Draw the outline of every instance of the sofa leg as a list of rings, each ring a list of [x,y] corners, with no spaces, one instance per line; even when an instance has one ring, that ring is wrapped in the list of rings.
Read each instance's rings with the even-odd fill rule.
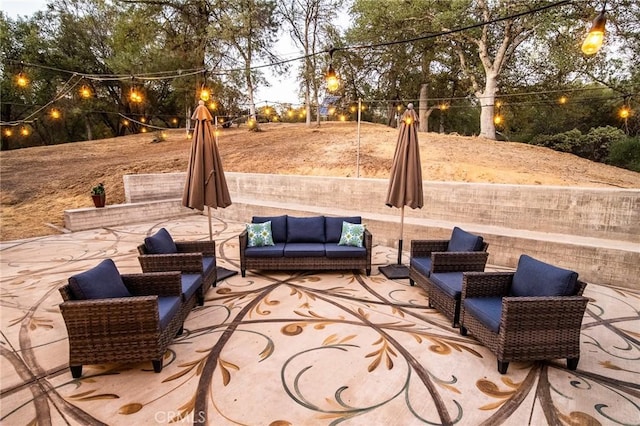
[[[414,286],[415,283],[413,279],[410,278],[409,280],[410,286]]]
[[[570,370],[576,370],[578,365],[579,359],[579,357],[575,357],[577,358],[567,358],[567,368]]]
[[[460,326],[459,331],[462,336],[467,336],[468,332],[468,331],[464,326]]]
[[[509,362],[502,361],[498,360],[497,363],[498,370],[500,374],[506,374],[509,364]]]
[[[163,367],[163,363],[162,359],[158,360],[152,360],[153,368],[155,373],[159,373],[162,371]]]
[[[370,267],[369,269],[366,269],[366,276],[370,276],[371,272],[371,271]]]
[[[71,366],[69,367],[73,378],[80,378],[82,375],[82,370],[83,366],[81,365],[77,365],[75,366]]]
[[[246,271],[245,269],[241,269],[241,275],[242,277],[246,277]]]

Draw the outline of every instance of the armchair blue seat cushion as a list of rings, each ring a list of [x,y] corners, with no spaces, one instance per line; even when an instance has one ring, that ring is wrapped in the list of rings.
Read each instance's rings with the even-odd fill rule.
[[[442,272],[431,274],[429,278],[433,284],[439,288],[450,297],[456,299],[460,299],[462,289],[463,273],[461,272]]]
[[[189,300],[196,292],[202,284],[202,275],[198,273],[196,274],[183,273],[181,276],[182,292],[184,296],[185,300]]]
[[[327,243],[338,243],[341,237],[343,225],[343,222],[346,222],[354,224],[361,224],[361,216],[355,217],[325,217],[325,237]]]
[[[181,306],[181,302],[180,297],[174,296],[167,296],[163,297],[158,297],[159,323],[162,330],[170,323],[173,318],[179,311]]]
[[[284,257],[325,257],[325,247],[324,243],[287,243],[284,249]]]
[[[256,247],[247,247],[245,250],[245,255],[249,257],[257,257],[270,258],[283,257],[284,253],[285,243],[281,242],[282,243],[276,243],[272,246]]]
[[[410,260],[410,267],[416,270],[424,276],[429,277],[431,272],[432,260],[430,257],[412,257]]]
[[[161,228],[153,235],[145,238],[144,242],[147,250],[151,254],[170,254],[177,253],[177,248],[175,242],[171,236],[165,228]]]
[[[214,257],[207,256],[203,256],[203,275],[206,276],[216,267],[216,262]]]
[[[472,234],[458,227],[454,227],[451,237],[449,241],[447,251],[452,252],[460,252],[477,251],[482,250],[483,244],[483,237]]]
[[[282,215],[280,216],[267,217],[257,216],[252,217],[252,223],[263,223],[269,221],[271,222],[271,231],[274,244],[287,242],[287,215]]]
[[[68,281],[72,294],[77,300],[98,299],[126,297],[132,296],[125,285],[115,264],[112,259],[105,259],[96,266],[84,272],[71,276]]]
[[[326,243],[324,246],[325,253],[327,258],[357,258],[366,256],[366,248],[362,247],[348,246],[342,246],[335,243]]]
[[[576,286],[578,275],[576,272],[551,265],[535,259],[527,255],[521,255],[516,271],[514,275],[510,292],[510,296],[569,296],[575,294]]]
[[[304,217],[297,217],[287,216],[287,243],[325,243],[325,220],[324,216]],[[286,248],[285,250],[285,257],[286,255]]]
[[[502,297],[478,297],[478,298],[464,299],[464,310],[477,319],[489,329],[496,334],[499,332],[502,310]]]

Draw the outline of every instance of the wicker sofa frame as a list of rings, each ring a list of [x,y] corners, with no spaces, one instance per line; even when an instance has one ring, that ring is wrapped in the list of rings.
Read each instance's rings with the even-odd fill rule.
[[[470,252],[447,252],[448,240],[411,240],[411,257],[431,257],[432,263],[431,273],[475,271],[480,272],[484,271],[488,258],[488,243],[483,243],[482,251]],[[457,327],[459,323],[460,307],[460,299],[454,298],[443,291],[430,280],[429,276],[410,266],[409,271],[410,285],[416,284],[426,292],[428,297],[428,306],[436,309],[445,315],[451,322],[453,327]]]
[[[139,274],[121,274],[123,281],[133,296],[123,298],[75,300],[68,284],[59,289],[63,302],[60,307],[68,333],[69,349],[69,367],[73,377],[78,379],[82,374],[83,364],[121,363],[138,362],[151,360],[155,372],[162,372],[164,354],[175,336],[182,333],[184,320],[195,302],[195,297],[188,302],[183,301],[179,311],[164,329],[160,329],[157,297],[162,296],[174,296],[181,297],[182,292],[179,272],[167,273]]]
[[[247,257],[245,251],[248,241],[247,231],[245,230],[239,235],[239,239],[241,270],[242,277],[246,277],[246,269],[255,270],[365,270],[368,277],[371,272],[372,244],[372,234],[365,228],[363,245],[366,249],[366,257],[342,258],[312,257]]]
[[[204,303],[205,294],[211,287],[215,287],[217,279],[217,269],[215,266],[215,241],[176,241],[177,253],[167,254],[150,254],[147,250],[145,244],[141,244],[137,247],[139,255],[138,259],[143,272],[155,272],[178,271],[186,273],[202,274],[203,284],[196,292],[197,302],[201,307]],[[214,264],[209,273],[205,274],[203,270],[203,263],[202,261],[205,256],[214,258]]]
[[[532,297],[506,297],[510,289],[514,273],[510,272],[482,273],[464,273],[460,321],[460,333],[465,336],[468,332],[496,355],[498,371],[505,375],[510,361],[530,361],[566,358],[568,370],[576,370],[580,355],[580,338],[581,326],[588,299],[582,295],[586,286],[585,282],[578,280],[576,294],[572,296]],[[465,298],[477,298],[479,297],[502,297],[502,309],[499,333],[493,332],[472,315],[465,314],[464,303]]]

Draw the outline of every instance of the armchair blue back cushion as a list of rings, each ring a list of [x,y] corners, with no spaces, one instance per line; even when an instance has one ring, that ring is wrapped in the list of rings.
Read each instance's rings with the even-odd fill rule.
[[[326,243],[338,243],[341,237],[342,231],[343,222],[346,222],[356,224],[361,224],[361,217],[325,217],[325,233]]]
[[[576,286],[578,275],[576,272],[551,265],[535,259],[527,255],[521,255],[516,271],[514,275],[510,292],[510,296],[569,296],[575,294]]]
[[[283,216],[270,217],[266,217],[254,216],[252,219],[252,223],[263,223],[271,220],[271,226],[272,236],[274,243],[283,243],[287,242],[287,215],[281,215]]]
[[[452,252],[461,252],[478,251],[482,249],[483,245],[483,237],[472,234],[463,230],[458,227],[454,227],[451,237],[449,241],[447,251]]]
[[[161,228],[153,235],[145,238],[144,242],[147,250],[151,254],[168,254],[177,253],[177,248],[173,239],[165,228]]]
[[[304,217],[297,217],[287,216],[287,243],[325,243],[325,220],[324,216]]]
[[[79,300],[127,297],[132,296],[125,285],[115,264],[111,259],[105,259],[95,267],[84,272],[74,275],[68,279],[70,289],[75,298]]]

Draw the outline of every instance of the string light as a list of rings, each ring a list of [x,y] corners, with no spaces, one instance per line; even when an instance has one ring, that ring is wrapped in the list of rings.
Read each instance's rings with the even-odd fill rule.
[[[27,76],[22,72],[21,72],[17,75],[16,79],[16,83],[19,87],[23,88],[27,86],[29,84],[29,80]]]
[[[199,98],[205,102],[209,101],[210,97],[210,90],[203,86],[201,89]]]
[[[141,103],[143,100],[143,98],[140,92],[134,87],[132,87],[130,92],[129,97],[130,101],[134,103]]]
[[[11,137],[13,134],[13,130],[10,128],[6,128],[4,131],[4,135],[7,137]]]
[[[214,101],[213,101],[209,103],[208,107],[212,110],[216,110],[217,108],[217,103]]]
[[[605,12],[606,2],[602,10],[595,19],[581,47],[583,53],[588,56],[596,54],[600,49],[603,43],[605,31],[605,25],[606,21]]]
[[[500,114],[494,116],[494,120],[493,120],[495,125],[501,125],[503,122],[503,118]]]
[[[50,114],[49,114],[52,119],[56,120],[61,118],[61,114],[60,110],[54,108],[50,110]]]
[[[91,98],[92,94],[92,92],[90,88],[86,85],[82,85],[79,91],[80,96],[84,99],[87,99]]]
[[[564,96],[562,96],[558,99],[558,103],[562,105],[566,104],[568,102],[568,98],[567,97],[563,95]]]
[[[340,83],[336,73],[332,66],[333,54],[335,51],[334,47],[329,50],[330,59],[329,66],[326,75],[327,90],[332,93],[338,90]]]
[[[624,119],[625,120],[629,118],[631,114],[631,111],[629,107],[625,105],[620,109],[618,114],[620,118]]]
[[[30,134],[30,129],[28,127],[24,126],[22,128],[21,126],[20,134],[23,136],[29,136]]]

